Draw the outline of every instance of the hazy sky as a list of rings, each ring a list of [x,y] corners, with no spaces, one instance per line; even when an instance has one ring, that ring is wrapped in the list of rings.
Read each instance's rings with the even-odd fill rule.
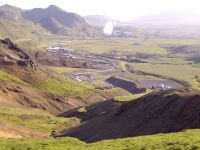
[[[129,20],[148,14],[152,14],[161,12],[172,11],[181,11],[183,10],[189,12],[194,12],[199,14],[200,16],[200,0],[0,0],[0,5],[7,4],[13,5],[24,9],[28,9],[38,7],[43,7],[41,8],[47,7],[47,6],[52,4],[56,5],[69,12],[74,12],[79,14],[83,16],[86,15],[93,15],[97,14],[102,15],[106,15],[112,17],[112,18],[124,21]]]

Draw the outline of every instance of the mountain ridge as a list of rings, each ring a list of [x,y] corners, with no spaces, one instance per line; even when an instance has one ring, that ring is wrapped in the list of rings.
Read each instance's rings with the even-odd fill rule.
[[[17,7],[6,4],[2,6],[0,6],[0,18],[7,19],[13,20],[11,19],[16,20],[23,19],[22,13],[23,13],[21,9]]]
[[[54,5],[50,5],[49,7],[42,9],[44,8],[35,8],[31,10],[25,11],[23,15],[23,17],[34,22],[39,22],[43,19],[45,18],[49,18],[51,17],[55,19],[62,24],[67,27],[79,26],[77,25],[81,24],[86,25],[86,23],[84,19],[80,16],[74,13],[70,13],[65,11],[58,7]]]
[[[200,94],[198,91],[190,89],[173,89],[169,90],[157,91],[129,102],[125,102],[124,104],[116,106],[109,106],[108,110],[98,114],[96,117],[91,117],[80,125],[74,128],[64,131],[60,134],[56,135],[56,137],[62,137],[67,136],[74,137],[87,142],[94,142],[107,139],[113,139],[131,137],[145,135],[151,135],[161,133],[166,133],[177,132],[182,131],[186,129],[195,129],[200,127],[199,124],[200,119],[199,116],[200,112],[198,108],[199,108],[200,104]],[[73,116],[80,116],[72,111]],[[63,116],[66,114],[70,116],[70,113],[64,113]],[[86,115],[84,116],[89,116],[86,109]],[[113,111],[109,111],[110,107]],[[85,119],[83,115],[83,119]]]
[[[81,34],[86,34],[90,32],[91,28],[86,22],[83,17],[75,13],[68,12],[54,5],[50,5],[49,7],[45,8],[36,8],[29,10],[23,10],[17,7],[9,5],[8,6],[7,4],[0,7],[0,19],[6,19],[15,21],[22,20],[29,21],[39,25],[48,31],[49,31],[54,34]]]

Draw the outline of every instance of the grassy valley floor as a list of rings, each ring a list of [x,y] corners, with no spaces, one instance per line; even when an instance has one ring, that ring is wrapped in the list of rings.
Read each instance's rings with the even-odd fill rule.
[[[68,137],[67,138],[47,139],[42,140],[24,139],[2,139],[0,140],[1,150],[37,150],[91,150],[159,150],[157,149],[162,150],[162,149],[169,150],[183,150],[185,149],[196,150],[200,149],[200,140],[199,138],[200,134],[200,130],[198,129],[196,130],[188,130],[181,132],[177,133],[165,134],[160,134],[148,136],[144,136],[131,138],[118,139],[114,140],[109,140],[97,142],[98,143],[87,144],[76,139]]]

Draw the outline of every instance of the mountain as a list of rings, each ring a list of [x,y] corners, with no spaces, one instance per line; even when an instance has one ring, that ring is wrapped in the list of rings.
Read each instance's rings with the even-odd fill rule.
[[[34,22],[39,22],[43,19],[48,18],[53,18],[55,19],[62,24],[67,27],[71,27],[87,26],[87,25],[84,19],[80,16],[74,13],[70,13],[65,11],[58,7],[53,5],[52,5],[47,8],[43,9],[39,8],[32,9],[34,10],[25,11],[24,15],[23,13],[24,18],[25,18]]]
[[[0,138],[34,138],[38,139],[45,138],[49,138],[51,134],[54,134],[68,128],[80,124],[80,120],[76,118],[69,118],[57,117],[57,115],[64,113],[66,111],[84,107],[88,103],[92,103],[96,101],[103,100],[109,95],[108,93],[95,90],[93,86],[78,82],[71,79],[37,64],[35,60],[22,48],[7,38],[8,39],[0,39],[0,121]],[[1,146],[2,139],[0,143],[2,150],[2,144]]]
[[[12,6],[6,4],[6,5],[1,6],[0,9],[0,18],[6,19],[17,20],[23,19],[22,14],[22,10],[19,8]]]
[[[23,13],[24,11],[19,8],[12,6],[8,5],[4,5],[0,7],[0,38],[4,39],[5,38],[9,38],[13,41],[17,42],[17,44],[24,45],[28,46],[30,51],[31,48],[30,47],[35,45],[37,42],[37,46],[40,43],[44,43],[46,39],[45,36],[45,35],[49,34],[49,32],[39,25],[32,22],[23,18]]]
[[[52,33],[57,34],[55,33],[59,33],[61,30],[65,30],[66,27],[55,19],[50,17],[51,18],[45,18],[39,21],[39,24],[46,29]]]
[[[23,44],[29,43],[29,48],[32,42],[33,43],[41,43],[45,41],[47,39],[43,38],[46,36],[45,35],[49,34],[48,31],[43,28],[38,24],[36,24],[30,21],[24,20],[20,20],[2,19],[0,16],[0,38],[9,38],[13,40],[19,44]]]
[[[59,79],[57,75],[52,72],[50,77],[50,72],[41,67],[25,52],[18,46],[8,39],[4,40],[0,40],[0,69],[1,67],[0,75],[0,89],[1,97],[0,95],[1,103],[13,106],[13,105],[18,106],[22,106],[32,108],[36,108],[47,111],[52,114],[58,114],[63,111],[67,109],[71,109],[84,104],[80,101],[75,99],[69,96],[63,95],[59,93],[41,90],[41,84],[48,80],[54,80],[54,82],[58,82]]]
[[[99,26],[103,26],[109,21],[110,21],[114,20],[106,16],[96,15],[89,15],[84,17],[87,23],[91,25]]]
[[[195,129],[200,127],[200,93],[197,91],[189,89],[181,89],[177,90],[170,90],[158,91],[132,101],[119,105],[113,104],[106,109],[102,109],[102,112],[94,113],[91,112],[92,109],[85,109],[85,117],[74,112],[70,113],[66,113],[61,116],[75,116],[83,119],[82,124],[76,127],[63,132],[55,137],[69,136],[78,138],[87,142],[95,142],[100,140],[109,139],[113,139],[129,137],[154,134],[161,133],[165,133],[178,132],[187,129]],[[89,116],[87,113],[94,114]],[[95,111],[97,109],[93,109]]]
[[[13,22],[16,26],[24,24],[24,23],[21,22],[26,22],[25,24],[29,23],[31,22],[37,26],[39,25],[48,31],[49,31],[54,34],[73,35],[84,35],[94,31],[95,32],[96,30],[88,25],[84,19],[84,18],[74,13],[69,13],[54,5],[49,6],[49,7],[44,9],[40,8],[36,8],[31,10],[23,10],[19,8],[9,5],[7,5],[7,4],[0,7],[0,20],[2,19],[7,22],[8,21],[13,21]],[[9,23],[8,26],[9,28]],[[9,29],[8,32],[10,31]]]
[[[64,35],[68,36],[67,35],[69,36],[76,35],[74,36],[79,35],[77,36],[83,35],[89,33],[89,30],[92,28],[84,28],[82,29],[74,27],[73,28],[64,26],[64,25],[57,21],[56,19],[52,18],[45,18],[43,19],[38,23],[43,27],[43,28],[49,31],[54,34]],[[91,31],[92,33],[92,30]]]
[[[5,94],[10,91],[18,91],[19,88],[21,92],[14,92],[14,95],[10,96],[9,98],[5,95],[4,100],[11,98],[11,101],[20,101],[20,103],[28,106],[43,109],[52,113],[56,114],[64,112],[66,110],[81,106],[87,103],[92,103],[96,101],[100,101],[106,98],[112,97],[117,93],[107,93],[103,91],[97,91],[94,86],[83,83],[78,82],[71,79],[55,72],[37,63],[34,59],[36,59],[36,55],[32,57],[28,54],[29,50],[25,50],[11,41],[10,39],[0,40],[0,83],[2,79],[2,92],[4,89],[10,89]],[[7,80],[9,81],[8,88],[3,86],[6,86]],[[9,87],[10,84],[14,84]],[[31,98],[27,99],[27,96]],[[33,104],[31,103],[33,98]],[[1,93],[1,87],[0,90]],[[53,100],[54,101],[48,101]]]
[[[44,66],[40,66],[28,53],[22,48],[7,38],[8,39],[0,39],[0,121],[0,138],[28,138],[45,139],[49,138],[51,134],[54,134],[63,130],[80,124],[80,120],[76,118],[70,118],[56,117],[59,115],[69,110],[72,110],[83,107],[88,103],[92,103],[96,101],[105,100],[106,97],[109,97],[109,93],[96,90],[93,86],[73,80],[65,76],[48,69]],[[0,140],[1,149],[5,149],[2,147],[2,140]],[[114,91],[110,94],[116,93]]]
[[[187,12],[181,12],[173,11],[171,12],[166,12],[158,14],[153,14],[145,16],[140,17],[135,19],[131,21],[131,24],[148,24],[165,25],[193,25],[200,24],[200,16],[196,14]]]
[[[63,30],[72,29],[77,29],[80,31],[84,32],[88,27],[88,26],[85,20],[80,16],[74,13],[70,13],[65,11],[58,7],[53,5],[52,5],[47,8],[43,9],[41,8],[37,8],[30,10],[26,11],[23,13],[23,17],[28,20],[41,24],[44,28],[54,33],[62,33]]]

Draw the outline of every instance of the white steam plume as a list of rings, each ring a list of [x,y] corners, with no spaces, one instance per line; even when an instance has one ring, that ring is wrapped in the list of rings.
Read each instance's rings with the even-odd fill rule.
[[[114,24],[115,26],[116,22],[108,21],[105,25],[103,30],[104,34],[108,35],[112,35],[114,28]]]

